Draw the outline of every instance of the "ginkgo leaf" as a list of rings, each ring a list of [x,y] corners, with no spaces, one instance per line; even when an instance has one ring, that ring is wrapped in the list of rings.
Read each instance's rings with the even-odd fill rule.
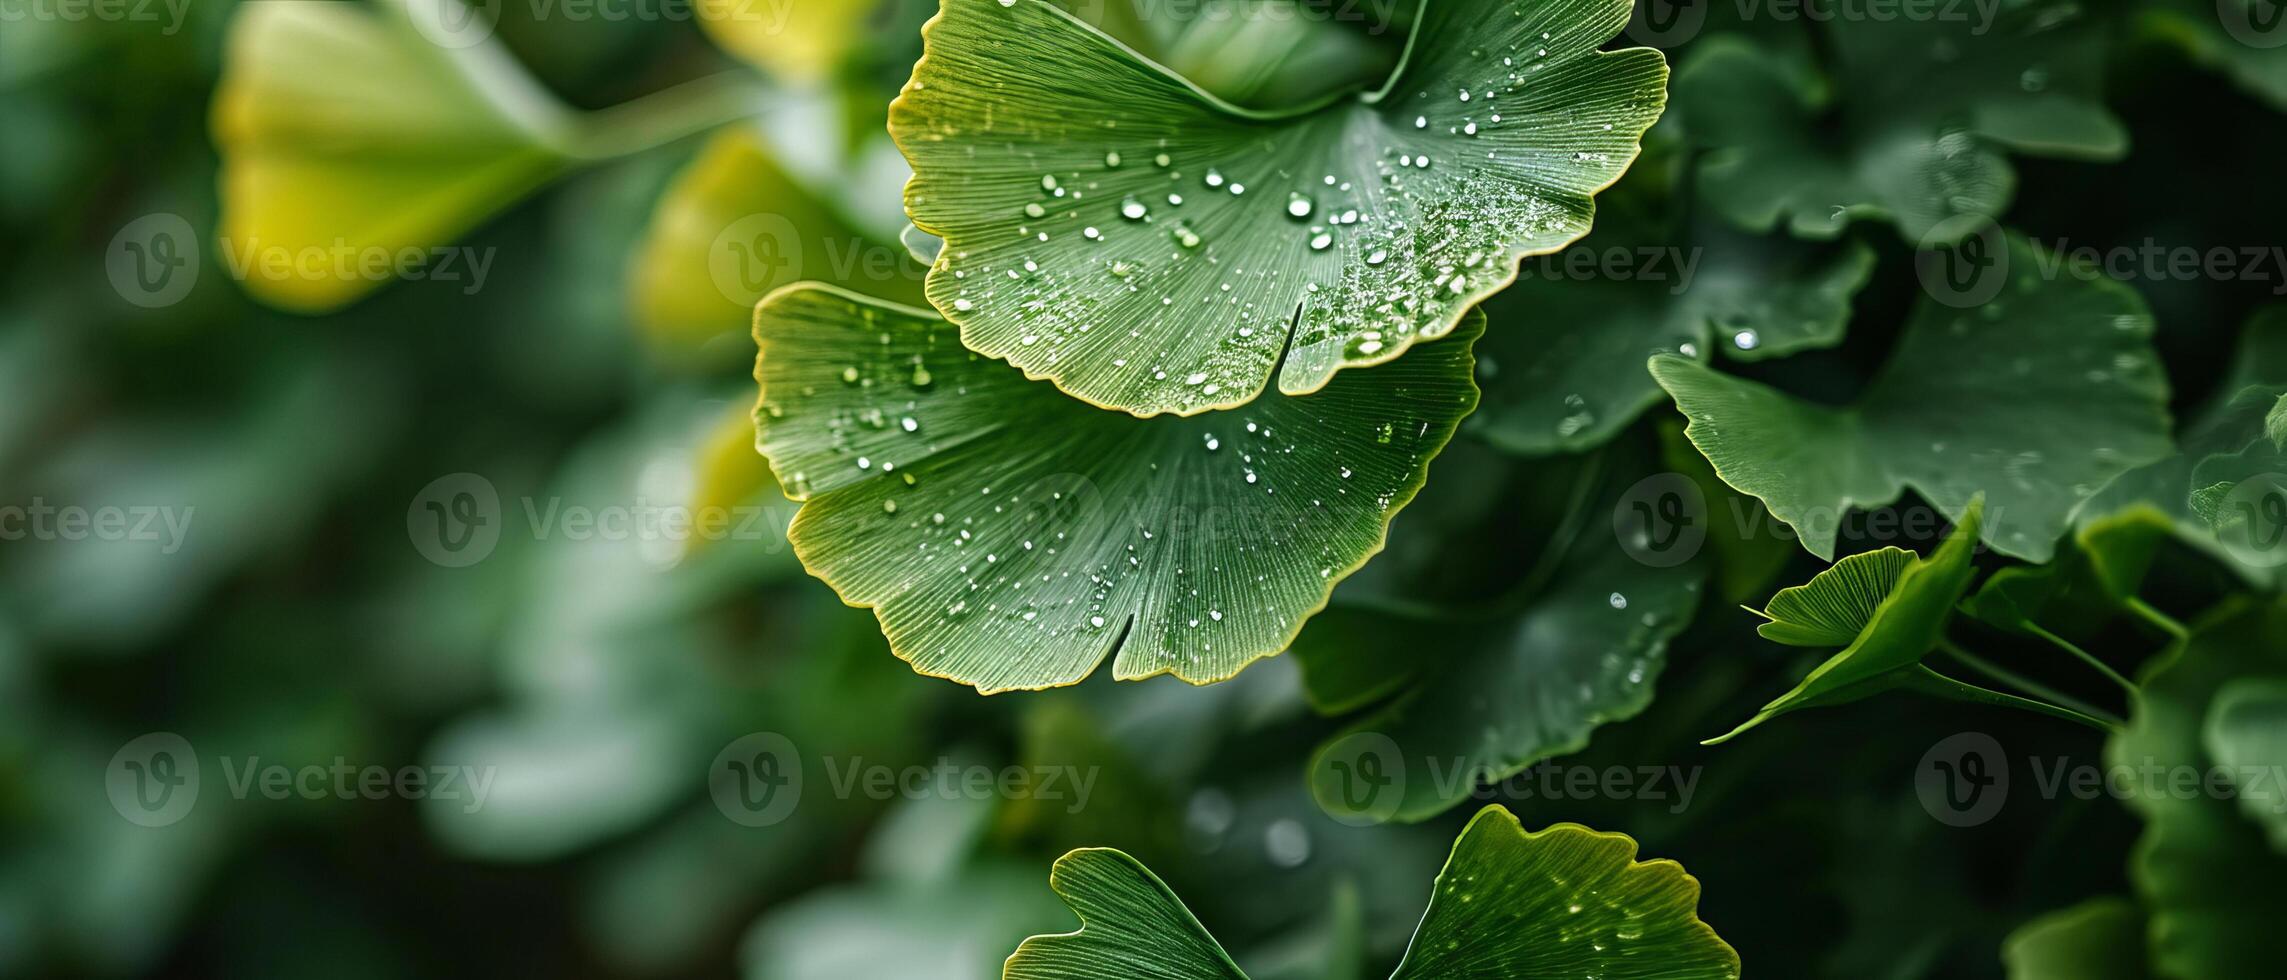
[[[1744,227],[1764,231],[1783,224],[1798,237],[1831,238],[1857,217],[1891,220],[1909,240],[1921,240],[1955,216],[1997,217],[2006,210],[2017,180],[2005,152],[2104,160],[2126,152],[2127,133],[2102,105],[2101,51],[2094,22],[2075,5],[2057,0],[2030,0],[2001,6],[1997,17],[1821,18],[1831,48],[1831,85],[1816,85],[1744,37],[1711,38],[1678,70],[1678,110],[1691,120],[1691,138],[1709,151],[1697,176],[1708,205]]]
[[[1226,104],[1041,0],[947,0],[926,31],[925,54],[891,112],[891,131],[916,171],[905,198],[913,223],[947,242],[927,285],[930,301],[961,328],[962,343],[1089,402],[1138,414],[1192,414],[1251,402],[1278,368],[1280,392],[1300,395],[1323,387],[1338,369],[1387,362],[1415,342],[1446,335],[1474,304],[1512,280],[1519,257],[1559,249],[1588,231],[1595,193],[1621,176],[1665,102],[1666,63],[1652,50],[1597,51],[1626,24],[1627,0],[1453,0],[1424,7],[1405,63],[1382,89],[1276,114]]]
[[[1982,500],[1973,498],[1961,522],[1931,556],[1907,563],[1846,648],[1813,669],[1795,688],[1774,699],[1745,723],[1706,744],[1725,742],[1774,717],[1802,708],[1839,705],[1903,686],[1925,687],[1945,680],[1921,666],[1922,658],[1937,646],[1955,605],[1976,573],[1971,561],[1979,531]],[[1895,558],[1876,557],[1824,585],[1816,580],[1805,587],[1825,598],[1841,593],[1840,581],[1871,583]]]
[[[1392,980],[1452,980],[1590,976],[1621,980],[1736,980],[1739,957],[1698,915],[1699,885],[1677,862],[1636,860],[1637,844],[1629,837],[1565,823],[1528,833],[1508,810],[1489,805],[1468,822],[1432,887],[1430,903]],[[1006,980],[1246,980],[1245,976],[1170,890],[1132,857],[1106,848],[1073,851],[1056,863],[1051,884],[1083,921],[1077,932],[1027,939],[1008,960]]]
[[[1911,552],[1893,546],[1851,555],[1815,575],[1809,583],[1780,590],[1759,614],[1770,620],[1756,628],[1760,637],[1791,646],[1846,646],[1856,640],[1879,606],[1896,588],[1903,573],[1919,559]]]
[[[726,50],[792,84],[817,84],[827,79],[868,36],[869,18],[881,5],[881,0],[696,0],[691,9],[702,28]]]
[[[852,288],[896,302],[921,303],[920,279],[926,267],[884,244],[868,253],[865,238],[805,190],[781,164],[758,129],[735,125],[716,134],[661,198],[634,262],[629,290],[637,322],[658,348],[671,353],[702,352],[728,346],[724,341],[735,336],[742,352],[756,302],[773,290],[799,281],[835,279]],[[863,268],[859,258],[886,257]]]
[[[1791,525],[1810,552],[1831,559],[1840,521],[1850,508],[1885,505],[1910,487],[1957,521],[1973,495],[1986,494],[1991,515],[1985,539],[1996,551],[2037,562],[2046,561],[2077,507],[2117,475],[2170,454],[2166,380],[2150,344],[2152,321],[2135,293],[2067,263],[2050,267],[2046,254],[2012,235],[2005,252],[2010,285],[1981,307],[1958,309],[1930,298],[1917,307],[1895,352],[1854,404],[1840,408],[1813,403],[1672,354],[1655,357],[1650,370],[1690,421],[1685,432],[1728,485],[1762,500],[1774,516]]]
[[[2146,965],[2144,914],[2129,900],[2107,896],[2043,915],[2012,931],[2002,944],[2001,956],[2010,980],[2143,980],[2152,976]]]
[[[1310,762],[1309,781],[1321,808],[1347,822],[1420,821],[1447,811],[1484,784],[1497,783],[1543,760],[1582,749],[1599,726],[1636,716],[1650,705],[1670,641],[1691,623],[1705,578],[1704,566],[1690,561],[1662,568],[1637,561],[1598,528],[1574,540],[1539,591],[1524,595],[1508,615],[1464,616],[1447,609],[1338,604],[1314,620],[1293,644],[1313,706],[1324,712],[1372,708],[1319,746]],[[1406,776],[1392,798],[1349,793],[1361,750],[1395,752],[1377,764]],[[1628,481],[1616,481],[1591,513],[1611,513]]]
[[[460,0],[389,0],[378,7],[343,3],[250,3],[237,9],[213,105],[212,131],[222,158],[220,244],[231,273],[264,302],[302,312],[322,312],[353,302],[403,270],[431,262],[431,253],[574,164],[644,148],[734,118],[747,109],[744,88],[719,80],[704,80],[599,114],[578,114],[556,100],[518,66],[490,30],[478,30]]]
[[[873,608],[893,648],[919,671],[992,691],[1070,684],[1117,650],[1113,671],[1122,680],[1169,673],[1197,683],[1228,678],[1254,659],[1281,651],[1338,582],[1381,548],[1389,521],[1420,489],[1429,463],[1476,401],[1469,348],[1483,321],[1472,317],[1455,340],[1405,362],[1351,376],[1310,397],[1268,396],[1242,411],[1187,418],[1142,419],[1089,406],[962,347],[951,325],[932,315],[812,285],[774,293],[757,312],[758,443],[790,497],[805,501],[790,532],[799,558],[849,603]]]
[[[1528,454],[1578,451],[1603,444],[1664,397],[1643,362],[1659,352],[1703,359],[1713,350],[1747,362],[1838,344],[1843,336],[1853,296],[1872,276],[1874,254],[1863,242],[1821,246],[1735,232],[1714,221],[1697,222],[1679,244],[1606,206],[1592,235],[1561,254],[1528,263],[1519,282],[1484,304],[1491,330],[1477,353],[1487,368],[1485,404],[1468,428],[1506,450]]]
[[[2044,626],[2095,625],[2134,597],[2171,527],[2165,515],[2149,507],[2136,507],[2081,525],[2049,564],[2006,568],[1993,574],[1961,608],[1972,617],[1999,628],[2021,632]]]
[[[2287,807],[2283,807],[2274,790],[2265,790],[2261,784],[2244,785],[2259,780],[2271,782],[2287,771],[2287,678],[2248,678],[2230,682],[2218,690],[2205,720],[2203,741],[2210,757],[2243,782],[2239,803],[2244,816],[2263,827],[2274,850],[2287,855]]]
[[[2230,75],[2242,88],[2287,111],[2287,29],[2283,29],[2276,6],[2265,0],[2145,0],[2141,5],[2145,24],[2158,36],[2173,40],[2197,60]]]
[[[2287,894],[2277,884],[2287,878],[2287,857],[2268,847],[2263,828],[2247,818],[2235,801],[2207,792],[2184,792],[2166,776],[2170,772],[2209,772],[2217,760],[2206,751],[2203,738],[2223,691],[2241,683],[2287,683],[2287,602],[2234,599],[2193,625],[2191,636],[2153,664],[2139,680],[2143,695],[2133,702],[2127,728],[2108,741],[2106,765],[2136,773],[2160,773],[2124,781],[2129,790],[2122,802],[2143,817],[2147,825],[2130,858],[2130,877],[2150,920],[2150,955],[2155,974],[2168,977],[2244,977],[2274,973],[2278,961],[2277,924],[2287,918]],[[2278,800],[2275,777],[2264,804]]]

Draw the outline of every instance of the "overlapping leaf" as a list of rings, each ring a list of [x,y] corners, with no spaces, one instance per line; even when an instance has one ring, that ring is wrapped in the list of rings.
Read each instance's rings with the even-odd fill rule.
[[[2281,19],[2276,6],[2265,0],[2145,0],[2140,6],[2146,24],[2158,35],[2174,40],[2198,60],[2230,75],[2241,87],[2281,109],[2287,111],[2287,22]]]
[[[1472,431],[1511,451],[1534,454],[1582,450],[1608,441],[1663,396],[1643,364],[1653,354],[1670,353],[1701,359],[1718,350],[1737,360],[1757,360],[1840,343],[1849,317],[1851,299],[1873,272],[1873,252],[1862,243],[1820,248],[1727,230],[1714,222],[1699,223],[1678,244],[1607,206],[1595,233],[1561,254],[1527,262],[1521,281],[1485,304],[1491,330],[1478,351],[1487,368],[1486,404],[1470,424]]]
[[[1860,217],[1893,221],[1907,238],[1920,241],[1955,216],[1999,217],[2013,196],[2016,178],[2005,152],[2107,160],[2126,152],[2126,132],[2101,104],[2101,37],[2090,17],[2066,0],[2023,0],[1995,5],[1996,17],[1828,17],[1820,21],[1831,49],[1831,89],[1787,69],[1786,63],[1738,36],[1710,40],[1679,70],[1677,108],[1691,120],[1691,137],[1710,150],[1698,178],[1709,206],[1745,227],[1762,231],[1783,224],[1795,235],[1827,239]]]
[[[2012,931],[2002,945],[2002,958],[2011,980],[2142,980],[2152,975],[2146,966],[2144,935],[2146,924],[2144,915],[2131,901],[2107,896],[2044,915]]]
[[[1088,406],[961,347],[951,326],[934,316],[817,287],[799,287],[774,294],[758,311],[759,444],[790,497],[805,501],[790,535],[803,562],[852,604],[873,607],[894,649],[922,672],[993,690],[1072,684],[1116,650],[1115,676],[1131,679],[1169,672],[1198,683],[1219,679],[1284,648],[1337,582],[1380,549],[1388,522],[1422,484],[1426,467],[1476,401],[1469,348],[1482,324],[1474,318],[1455,340],[1397,365],[1348,377],[1311,397],[1267,396],[1242,411],[1190,418],[1141,419]]]
[[[1244,110],[1218,100],[1041,0],[945,0],[912,81],[892,108],[891,129],[917,172],[905,199],[914,223],[948,243],[928,285],[930,301],[961,327],[963,343],[1088,401],[1138,414],[1188,414],[1249,403],[1279,367],[1279,391],[1297,395],[1321,388],[1339,368],[1387,362],[1417,341],[1445,335],[1475,303],[1511,280],[1518,257],[1558,249],[1587,232],[1595,193],[1623,173],[1664,103],[1665,61],[1653,50],[1598,51],[1625,23],[1630,5],[1622,0],[1453,0],[1424,7],[1406,61],[1384,89],[1281,114]]]
[[[2050,564],[2005,568],[1993,574],[1963,606],[1963,611],[1989,625],[2020,632],[2057,626],[2095,626],[2134,597],[2171,527],[2165,515],[2145,506],[2119,512],[2079,527]]]
[[[2204,781],[2216,760],[2202,743],[2225,691],[2241,684],[2275,685],[2287,681],[2287,603],[2237,600],[2196,624],[2190,638],[2141,677],[2142,692],[2126,728],[2107,744],[2107,764],[2138,774],[2124,803],[2144,817],[2147,825],[2131,859],[2131,877],[2150,919],[2150,951],[2155,974],[2172,977],[2263,976],[2277,967],[2276,927],[2287,918],[2287,892],[2277,884],[2287,878],[2287,859],[2268,847],[2263,827],[2249,818],[2234,801],[2204,791],[2180,792],[2177,773],[2194,773]],[[2276,776],[2263,804],[2278,803]]]
[[[2141,301],[2127,289],[2052,260],[2014,236],[2005,251],[2008,286],[1989,302],[1966,309],[1927,299],[1917,308],[1897,349],[1855,404],[1840,409],[1812,403],[1672,354],[1654,358],[1652,372],[1690,421],[1686,433],[1729,485],[1763,500],[1774,516],[1794,527],[1810,552],[1831,558],[1840,519],[1851,507],[1885,505],[1910,487],[1957,521],[1974,495],[1985,493],[1990,511],[1985,540],[1999,552],[2045,562],[2077,507],[2122,473],[2169,455],[2166,381],[2149,342],[2153,324]]]
[[[1975,573],[1971,560],[1978,535],[1982,504],[1974,498],[1958,527],[1930,557],[1911,561],[1892,575],[1898,559],[1888,551],[1871,553],[1841,572],[1829,568],[1783,604],[1790,618],[1765,625],[1787,624],[1787,642],[1840,636],[1840,627],[1865,612],[1864,624],[1847,639],[1848,646],[1812,670],[1796,687],[1768,703],[1757,715],[1709,744],[1729,740],[1775,716],[1800,709],[1846,703],[1894,688],[1946,682],[1920,665],[1922,658],[1936,647],[1953,610]],[[1864,590],[1889,577],[1891,585],[1869,612],[1863,606]],[[1821,611],[1815,617],[1795,615],[1810,608]]]
[[[1738,955],[1697,917],[1699,884],[1673,861],[1637,862],[1634,840],[1566,823],[1528,834],[1506,809],[1487,806],[1465,827],[1433,888],[1430,904],[1392,980],[1596,976],[1620,980],[1736,980]],[[1098,980],[1109,975],[1146,980],[1246,980],[1238,968],[1170,890],[1137,861],[1115,850],[1074,850],[1057,862],[1051,883],[1083,921],[1078,932],[1027,939],[1009,959],[1007,980]]]

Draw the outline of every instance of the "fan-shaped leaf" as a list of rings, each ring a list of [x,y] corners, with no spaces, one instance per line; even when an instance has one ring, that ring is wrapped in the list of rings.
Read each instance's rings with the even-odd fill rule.
[[[1708,744],[1725,742],[1773,717],[1798,709],[1846,703],[1897,687],[1928,684],[1935,675],[1920,666],[1922,658],[1938,645],[1944,626],[1975,573],[1971,560],[1979,531],[1982,500],[1973,498],[1960,524],[1931,556],[1908,563],[1847,647],[1812,670],[1795,688],[1768,703],[1756,716]],[[1895,558],[1876,557],[1844,574],[1845,579],[1868,583]],[[1841,593],[1838,579],[1823,586],[1815,579],[1807,588],[1823,597]]]
[[[1251,661],[1282,650],[1338,581],[1380,549],[1388,521],[1420,488],[1427,465],[1476,401],[1469,348],[1483,322],[1474,317],[1455,341],[1401,364],[1353,376],[1310,397],[1269,396],[1241,411],[1191,418],[1140,419],[1091,407],[962,348],[949,324],[928,314],[805,285],[766,299],[757,316],[760,445],[789,495],[805,502],[791,534],[799,557],[852,604],[873,607],[893,647],[920,671],[992,690],[1072,684],[1116,649],[1115,676],[1129,680],[1167,672],[1200,683],[1229,677]]]
[[[1622,980],[1736,980],[1739,956],[1697,917],[1699,884],[1674,861],[1637,862],[1634,840],[1566,823],[1528,834],[1509,812],[1495,805],[1481,810],[1462,832],[1433,887],[1430,904],[1392,980],[1593,976]],[[1112,976],[1145,980],[1246,980],[1237,967],[1167,887],[1135,860],[1117,851],[1086,848],[1057,861],[1051,883],[1083,921],[1076,933],[1028,938],[1007,961],[1007,980],[1096,980]]]
[[[1770,621],[1758,626],[1757,633],[1766,639],[1790,646],[1846,646],[1855,641],[1881,604],[1895,590],[1903,573],[1918,560],[1913,553],[1893,546],[1848,556],[1814,576],[1808,584],[1786,588],[1777,593],[1760,614]]]
[[[2287,678],[2251,678],[2232,681],[2218,690],[2205,722],[2203,743],[2212,759],[2246,784],[2238,802],[2245,816],[2264,827],[2274,850],[2287,855],[2287,799],[2282,799],[2276,781],[2287,772]]]
[[[1763,500],[1773,514],[1796,529],[1806,549],[1831,558],[1839,522],[1850,507],[1886,504],[1910,487],[1957,521],[1973,495],[1984,493],[1992,514],[1985,540],[2001,553],[2045,562],[2077,506],[2122,472],[2169,454],[2166,382],[2149,341],[2153,325],[2140,299],[2123,287],[2051,260],[2014,235],[2005,251],[2011,286],[1982,306],[1963,310],[1929,299],[1916,308],[1898,348],[1855,404],[1841,409],[1814,404],[1671,354],[1654,358],[1651,371],[1691,421],[1685,432],[1729,485]]]
[[[1995,572],[1963,606],[1963,611],[1989,625],[2020,632],[2037,625],[2095,625],[2134,597],[2171,527],[2165,515],[2149,507],[2134,507],[2078,527],[2056,558],[2046,565],[2008,568]]]
[[[1664,102],[1665,62],[1652,50],[1598,51],[1627,21],[1625,0],[1455,0],[1424,7],[1407,60],[1385,89],[1281,115],[1240,109],[1216,99],[1041,0],[944,0],[911,83],[892,108],[891,130],[916,170],[905,200],[915,224],[948,243],[928,283],[930,301],[961,327],[963,343],[1088,401],[1141,415],[1198,412],[1247,404],[1264,388],[1284,351],[1278,389],[1290,395],[1318,390],[1341,368],[1379,363],[1451,330],[1465,311],[1512,279],[1518,257],[1556,249],[1587,232],[1595,193],[1623,173]]]
[[[2006,210],[2017,180],[2004,152],[2097,159],[2118,158],[2128,145],[2124,128],[2101,106],[2101,44],[2094,24],[2074,3],[2028,0],[1998,5],[1999,17],[1821,18],[1833,52],[1831,90],[1788,70],[1785,62],[1741,37],[1711,38],[1678,72],[1678,110],[1691,120],[1691,138],[1711,151],[1699,171],[1699,183],[1709,206],[1750,230],[1767,230],[1783,222],[1798,236],[1831,238],[1859,216],[1890,220],[1911,240],[1920,240],[1959,214],[1995,218]]]

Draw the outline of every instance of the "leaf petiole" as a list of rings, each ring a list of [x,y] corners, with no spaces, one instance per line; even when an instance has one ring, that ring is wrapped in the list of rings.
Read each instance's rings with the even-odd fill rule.
[[[2084,725],[2110,734],[2124,731],[2124,724],[2117,719],[2095,715],[2040,701],[2023,698],[1979,687],[1937,673],[1924,666],[1917,666],[1907,673],[1900,686],[1906,689],[1964,702],[2019,709]]]
[[[2148,624],[2180,641],[2189,637],[2190,631],[2183,623],[2151,606],[2139,597],[2130,596],[2124,602],[2124,607]]]
[[[2139,687],[2118,672],[2078,645],[2027,620],[2023,625],[2029,631],[2083,661],[2134,697],[2141,692]]]

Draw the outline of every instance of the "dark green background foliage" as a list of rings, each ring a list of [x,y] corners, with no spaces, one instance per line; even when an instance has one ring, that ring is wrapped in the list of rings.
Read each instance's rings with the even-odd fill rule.
[[[556,175],[453,241],[493,256],[486,283],[388,282],[334,313],[287,314],[254,299],[215,253],[223,156],[208,122],[237,4],[191,2],[182,23],[0,20],[0,502],[196,508],[181,551],[66,540],[0,539],[0,976],[992,977],[1023,936],[1073,927],[1048,887],[1049,865],[1071,847],[1120,847],[1160,875],[1254,978],[1319,976],[1362,951],[1367,976],[1397,963],[1449,845],[1484,798],[1536,828],[1565,820],[1626,835],[1700,879],[1700,914],[1760,977],[2001,977],[2004,937],[2038,916],[2104,895],[2131,899],[2117,920],[2142,929],[2155,891],[2129,868],[2150,811],[2110,799],[2038,798],[2025,759],[2102,764],[2105,735],[2035,714],[1899,694],[1777,718],[1727,744],[1707,747],[1830,653],[1765,642],[1746,610],[1827,567],[1709,469],[1644,358],[1671,349],[1822,406],[1856,403],[1929,301],[1914,271],[1923,232],[1949,215],[1987,213],[2043,246],[2266,249],[2287,245],[2287,125],[2276,53],[2245,50],[2197,3],[2007,4],[1991,35],[1949,39],[1927,25],[1817,24],[1711,4],[1692,38],[1657,37],[1674,72],[1669,110],[1577,249],[1700,249],[1702,288],[1550,274],[1551,262],[1488,304],[1477,369],[1484,396],[1376,557],[1285,655],[1201,689],[1167,677],[983,697],[899,662],[871,618],[801,571],[783,535],[792,504],[749,481],[731,503],[768,507],[771,533],[686,550],[532,534],[524,508],[708,500],[708,448],[754,398],[740,310],[674,334],[646,318],[634,271],[662,202],[707,139],[679,138]],[[2150,312],[2181,457],[2126,476],[2099,503],[2152,502],[2179,522],[2142,583],[2142,601],[2188,622],[2224,602],[2240,617],[2192,652],[2260,637],[2266,573],[2236,571],[2185,503],[2195,474],[2231,482],[2255,431],[2222,407],[2245,386],[2287,384],[2277,342],[2241,339],[2287,285],[2275,257],[2266,277],[2136,276],[2123,284]],[[571,106],[603,109],[716,72],[752,72],[761,118],[808,108],[806,137],[845,153],[886,144],[887,107],[920,52],[921,3],[852,3],[850,49],[801,82],[753,71],[686,18],[578,20],[509,0],[498,36],[539,83]],[[1240,104],[1280,107],[1383,77],[1410,20],[1252,23],[1074,1],[1109,33]],[[1551,757],[1564,768],[1692,771],[1691,799],[1548,798],[1531,768],[1495,792],[1410,790],[1394,823],[1355,828],[1322,810],[1324,754],[1357,729],[1510,773]],[[919,303],[921,269],[878,218],[900,185],[847,167],[773,176],[768,198],[822,239],[892,257],[875,276],[809,261],[804,274],[861,294]],[[446,800],[231,797],[218,760],[497,767],[490,799],[474,814]],[[1094,774],[1085,808],[1067,799],[838,800],[824,764],[937,765],[1074,766]],[[1715,508],[1759,521],[1675,571],[1629,561],[1608,530],[1625,491],[1658,472],[1696,480]],[[708,795],[707,764],[730,741],[764,730],[790,738],[808,767],[805,799],[786,821],[758,830],[726,820]],[[132,826],[105,800],[106,759],[144,732],[181,733],[207,766],[197,809],[166,828]],[[1986,824],[1947,827],[1917,799],[1913,775],[1930,746],[1965,730],[1993,735],[2017,766],[2017,795]],[[105,273],[115,232],[152,213],[180,214],[208,242],[196,287],[171,307],[131,306]],[[490,481],[506,519],[497,549],[465,569],[425,561],[407,510],[433,481],[461,472]],[[1955,618],[1950,636],[2059,695],[2151,728],[2119,690],[2026,633]],[[2055,629],[2122,673],[2203,697],[2218,667],[2168,668],[2167,633],[2107,605]],[[2282,858],[2233,812],[2200,811],[2238,851],[2158,874],[2167,920],[2198,934],[2202,868],[2278,869]],[[1836,557],[1890,544],[1928,555],[1946,524],[1913,492],[1841,522]],[[1647,628],[1616,639],[1583,625],[1611,581],[1628,583]],[[2173,703],[2141,740],[2183,746],[2204,705]],[[2247,870],[2229,901],[2277,906],[2284,876]],[[2163,945],[2178,976],[2235,954]],[[1567,673],[1611,646],[1637,672]],[[2006,548],[1977,555],[1982,573],[2022,563]]]

